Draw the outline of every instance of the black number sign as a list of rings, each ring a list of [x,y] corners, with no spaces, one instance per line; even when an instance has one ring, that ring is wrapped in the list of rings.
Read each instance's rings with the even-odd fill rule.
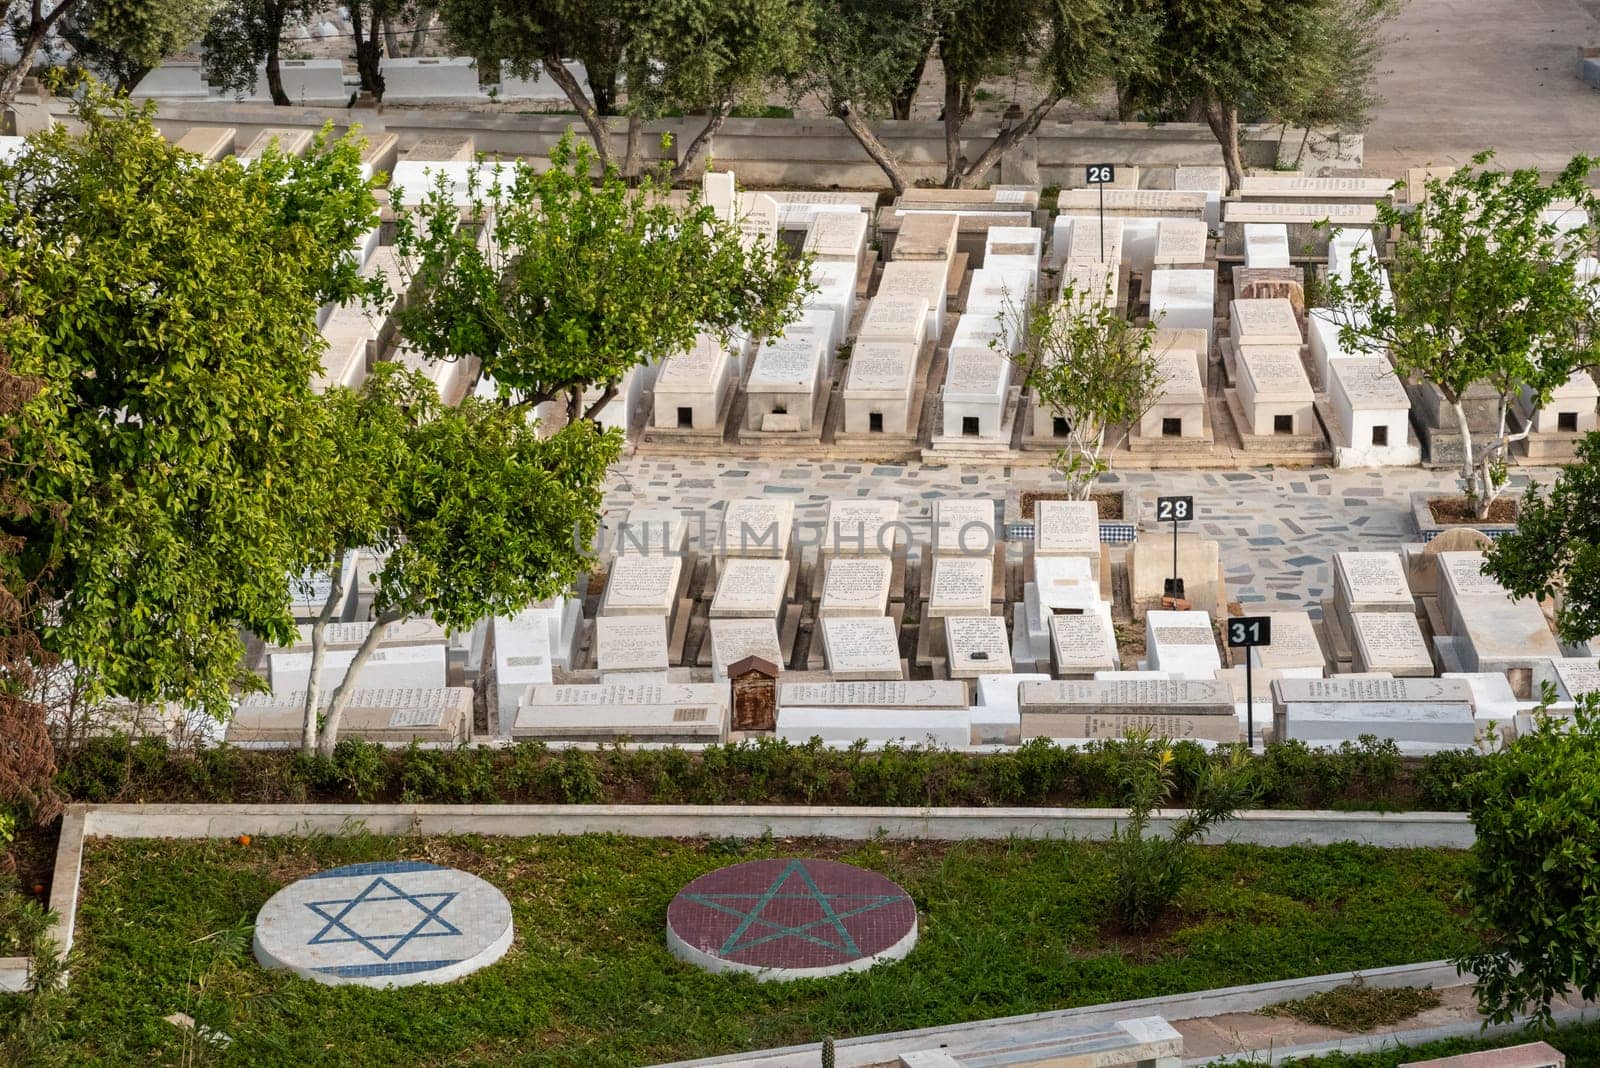
[[[1160,522],[1183,522],[1191,520],[1194,514],[1192,496],[1163,496],[1157,498],[1156,507],[1156,519]]]
[[[1086,165],[1086,184],[1093,185],[1109,184],[1115,181],[1115,168],[1113,164],[1102,163]]]
[[[1227,622],[1227,638],[1228,646],[1234,648],[1247,648],[1271,645],[1271,621],[1270,617],[1242,617],[1230,618]]]

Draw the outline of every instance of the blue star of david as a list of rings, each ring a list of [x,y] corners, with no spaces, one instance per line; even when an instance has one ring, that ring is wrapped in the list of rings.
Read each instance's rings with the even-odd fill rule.
[[[403,890],[380,875],[352,898],[307,902],[305,906],[327,922],[324,927],[308,941],[308,945],[347,943],[359,944],[384,961],[388,961],[413,940],[460,935],[461,931],[438,914],[458,896],[458,892],[448,891],[413,894]],[[404,901],[418,910],[420,917],[411,929],[393,933],[370,933],[359,931],[347,921],[361,905]],[[377,943],[392,942],[386,949]],[[337,912],[328,911],[337,906]]]
[[[723,956],[787,937],[796,937],[820,947],[860,957],[862,951],[842,921],[902,901],[898,894],[824,893],[818,887],[811,873],[799,859],[791,860],[763,893],[685,893],[686,899],[735,917],[741,921],[718,951]],[[763,918],[762,913],[770,903],[779,900],[812,900],[821,908],[823,918],[792,926]],[[782,888],[791,875],[798,875],[804,886],[802,892],[784,893]],[[749,909],[737,909],[732,902],[756,899]],[[835,903],[856,902],[853,906],[836,909]],[[753,930],[759,925],[763,931]]]

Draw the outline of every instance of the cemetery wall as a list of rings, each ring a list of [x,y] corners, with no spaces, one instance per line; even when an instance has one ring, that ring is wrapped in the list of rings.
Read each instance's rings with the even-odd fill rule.
[[[575,116],[388,108],[382,111],[286,107],[227,102],[169,101],[161,103],[156,124],[169,137],[178,137],[191,127],[235,127],[240,144],[246,144],[263,129],[291,126],[315,130],[330,122],[338,133],[357,122],[370,134],[381,130],[397,135],[401,153],[426,138],[473,136],[479,153],[543,157],[569,127],[583,131]],[[887,188],[887,180],[841,123],[828,119],[729,119],[709,152],[719,170],[731,169],[749,186]],[[1039,183],[1069,186],[1081,184],[1084,163],[1106,160],[1147,167],[1221,164],[1220,149],[1205,124],[1170,123],[1050,122],[1017,150],[1020,158],[1037,160]],[[902,160],[909,179],[942,180],[945,173],[943,127],[939,122],[889,120],[874,127],[888,148]],[[1272,167],[1283,151],[1292,159],[1300,144],[1300,133],[1275,125],[1251,125],[1243,128],[1245,164],[1254,167]],[[685,146],[700,129],[700,118],[647,123],[642,143],[646,160],[660,158],[660,134],[671,132],[675,145]],[[995,123],[972,122],[965,128],[964,153],[974,158],[999,129]],[[1361,135],[1343,134],[1337,138],[1337,168],[1358,168],[1361,163]],[[623,120],[613,121],[619,150],[626,130]],[[56,114],[65,114],[65,101],[49,101]],[[989,179],[1001,179],[998,168]]]

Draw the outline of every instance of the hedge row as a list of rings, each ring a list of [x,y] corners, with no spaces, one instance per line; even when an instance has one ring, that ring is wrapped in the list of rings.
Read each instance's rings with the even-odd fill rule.
[[[582,751],[522,742],[509,748],[387,749],[352,739],[343,740],[332,758],[224,747],[197,751],[169,748],[160,739],[96,739],[62,758],[57,783],[71,800],[90,802],[293,803],[320,802],[495,803],[642,803],[1002,806],[1007,805],[1112,806],[1120,804],[1124,742],[1107,740],[1080,749],[1037,739],[1007,753],[970,754],[920,747],[844,750],[765,739],[687,752],[679,749]],[[1298,742],[1269,746],[1264,755],[1252,758],[1262,807],[1293,808],[1465,810],[1468,806],[1472,775],[1487,757],[1469,752],[1435,754],[1419,760],[1402,758],[1392,743],[1365,738],[1333,750],[1313,750]],[[1177,806],[1185,803],[1206,762],[1223,758],[1189,742],[1173,744]]]

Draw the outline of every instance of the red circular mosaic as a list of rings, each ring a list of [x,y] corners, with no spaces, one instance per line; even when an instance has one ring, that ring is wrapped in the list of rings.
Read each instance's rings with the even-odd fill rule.
[[[797,978],[866,969],[877,961],[904,957],[916,942],[917,916],[914,902],[901,887],[878,873],[835,861],[807,859],[765,859],[733,865],[697,878],[682,889],[669,905],[667,921],[668,946],[681,958],[713,971],[736,970],[758,973],[762,978]]]

